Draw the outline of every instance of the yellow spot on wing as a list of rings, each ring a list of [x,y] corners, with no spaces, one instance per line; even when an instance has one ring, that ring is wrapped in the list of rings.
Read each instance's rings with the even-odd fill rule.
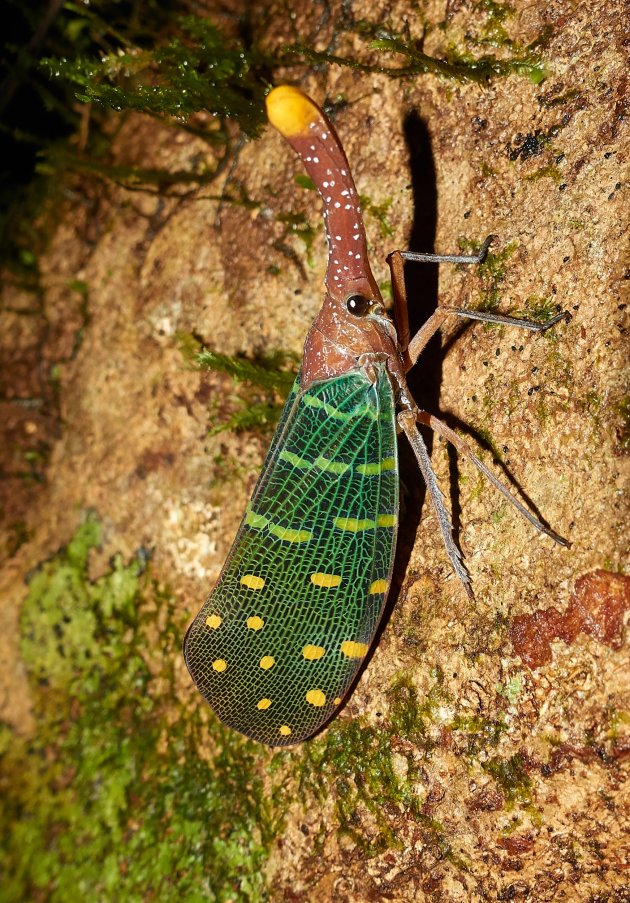
[[[267,670],[273,667],[275,663],[275,659],[271,656],[266,655],[262,657],[259,664],[262,669]]]
[[[279,733],[284,736],[289,736],[292,732],[291,728],[287,725],[282,725],[279,729]]]
[[[350,465],[343,462],[337,462],[326,458],[320,455],[315,461],[317,467],[324,471],[333,473],[338,475],[342,475],[349,469]]]
[[[280,539],[289,542],[305,542],[311,539],[313,534],[309,531],[284,528],[274,524],[271,524],[266,516],[257,514],[250,509],[246,513],[245,520],[245,524],[255,529],[262,529],[268,526],[270,533]]]
[[[380,514],[377,518],[377,525],[380,527],[391,527],[395,526],[396,522],[396,515],[392,514]]]
[[[216,659],[212,664],[213,669],[217,672],[224,672],[227,667],[227,662],[221,659]]]
[[[326,696],[321,690],[317,689],[312,689],[307,692],[305,697],[307,702],[312,705],[319,707],[323,706],[326,702]]]
[[[310,575],[311,582],[316,586],[330,588],[337,587],[342,581],[342,577],[334,574],[328,574],[320,572],[317,572]]]
[[[217,629],[222,622],[222,618],[216,614],[212,614],[207,617],[205,622],[208,627],[212,629]]]
[[[253,590],[258,590],[262,589],[265,585],[265,580],[258,576],[251,574],[244,574],[240,579],[241,585]]]
[[[335,697],[333,701],[335,705],[339,705],[341,703],[342,699],[342,697],[338,696],[336,697]]]
[[[245,524],[255,529],[261,529],[265,527],[268,523],[268,519],[263,515],[257,514],[251,510],[248,510],[246,514],[245,520]]]
[[[379,579],[372,582],[368,590],[368,594],[381,594],[386,592],[388,588],[388,584],[386,580],[382,579]]]
[[[309,541],[313,535],[310,531],[285,528],[272,524],[269,527],[269,532],[281,540],[292,543],[301,543]]]
[[[303,469],[307,469],[312,466],[312,462],[286,449],[282,449],[279,453],[278,458],[297,467]]]
[[[308,644],[303,647],[302,652],[303,657],[308,660],[317,660],[323,657],[326,651],[322,646]]]
[[[321,470],[339,475],[343,474],[349,469],[350,465],[343,462],[338,462],[328,459],[323,456],[319,456],[314,460],[310,460],[302,457],[286,449],[279,451],[279,458],[286,461],[299,469],[307,470],[313,467],[317,467]]]
[[[308,134],[311,124],[321,120],[322,116],[319,110],[311,100],[297,88],[283,84],[272,90],[268,95],[266,99],[267,114],[270,122],[283,136],[288,137]]]
[[[272,700],[267,698],[262,698],[264,699],[259,700],[256,707],[260,710],[265,710],[269,708],[272,704]]]
[[[246,624],[249,629],[256,631],[260,630],[264,625],[264,620],[257,616],[252,616],[247,619]]]
[[[369,648],[368,644],[352,641],[343,641],[339,650],[347,657],[352,658],[361,658],[366,654]]]
[[[369,519],[337,518],[333,521],[334,526],[342,530],[352,532],[360,532],[366,530],[376,528],[376,521]]]
[[[393,457],[387,457],[378,462],[365,463],[357,466],[357,472],[363,475],[376,475],[386,471],[391,471],[395,469],[395,461]]]
[[[340,411],[336,408],[317,397],[309,394],[303,394],[302,399],[303,403],[307,406],[323,410],[331,418],[346,421],[352,417],[352,413]]]

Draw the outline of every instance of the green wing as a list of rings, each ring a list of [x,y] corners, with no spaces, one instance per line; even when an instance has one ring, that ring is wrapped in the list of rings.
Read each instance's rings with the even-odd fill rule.
[[[197,686],[222,721],[251,738],[270,745],[286,745],[302,741],[316,732],[335,712],[351,684],[372,641],[384,607],[392,569],[398,513],[398,470],[393,390],[384,365],[377,364],[377,382],[372,383],[362,368],[301,390],[298,378],[287,403],[253,496],[217,585],[188,630],[184,645],[185,662]]]

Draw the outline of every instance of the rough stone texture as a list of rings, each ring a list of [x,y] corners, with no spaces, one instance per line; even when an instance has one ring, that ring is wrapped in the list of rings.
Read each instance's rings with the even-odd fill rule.
[[[542,337],[479,326],[452,330],[413,383],[423,403],[494,443],[507,470],[548,521],[573,543],[569,551],[538,537],[466,463],[448,459],[441,441],[434,442],[433,460],[443,486],[450,486],[459,538],[473,577],[476,599],[470,603],[450,572],[430,506],[425,504],[412,551],[398,579],[403,585],[390,623],[342,719],[364,714],[370,724],[388,716],[388,687],[404,672],[423,698],[441,671],[446,702],[434,715],[435,748],[422,765],[417,791],[457,856],[445,857],[433,834],[397,806],[384,814],[398,844],[374,857],[337,830],[334,785],[322,806],[298,796],[268,868],[274,899],[358,901],[568,900],[619,903],[630,895],[624,837],[627,682],[627,646],[603,643],[605,629],[576,633],[571,642],[551,638],[551,658],[532,669],[517,656],[509,639],[512,620],[551,608],[566,613],[577,580],[595,570],[618,571],[627,563],[623,405],[626,357],[624,277],[628,206],[622,185],[628,157],[627,93],[623,2],[576,4],[556,0],[544,5],[517,3],[504,28],[523,45],[554,28],[543,54],[550,75],[539,87],[514,74],[483,88],[425,76],[404,82],[342,69],[286,71],[317,99],[345,97],[335,120],[361,191],[376,204],[393,199],[387,215],[394,237],[383,237],[373,216],[366,218],[378,282],[386,279],[386,252],[409,243],[416,202],[416,235],[445,252],[494,232],[494,252],[509,248],[498,290],[502,312],[524,311],[546,298],[574,314],[571,322]],[[6,475],[2,517],[7,539],[0,594],[1,717],[25,732],[30,726],[27,687],[17,653],[17,626],[26,573],[70,537],[83,509],[96,508],[106,527],[102,562],[116,549],[128,555],[141,544],[155,549],[155,572],[170,582],[191,617],[217,577],[262,461],[266,441],[248,434],[207,437],[213,405],[228,405],[229,380],[186,369],[176,334],[195,332],[221,352],[250,352],[278,348],[298,350],[319,302],[325,260],[318,211],[311,195],[292,182],[299,166],[279,137],[270,131],[243,149],[230,176],[261,204],[252,210],[204,199],[204,187],[182,199],[164,198],[83,179],[76,181],[45,257],[41,306],[11,286],[4,289],[0,340],[5,358],[1,453]],[[188,135],[130,116],[113,142],[115,161],[182,170],[208,149]],[[506,721],[493,756],[518,762],[530,785],[528,805],[510,799],[477,758],[465,755],[461,735],[447,727],[455,716]],[[268,8],[273,42],[300,36],[319,49],[327,45],[341,13],[333,2],[330,17],[292,1],[295,17],[287,21],[285,4]],[[318,228],[313,265],[300,268],[271,246],[284,232],[275,215],[299,210]],[[475,307],[492,289],[490,274],[440,269],[440,301]],[[355,14],[421,26],[416,5],[402,3],[356,6]],[[483,13],[467,4],[449,3],[450,35],[464,34]],[[23,453],[37,448],[44,455],[43,484],[26,480]],[[414,283],[420,317],[434,304],[430,269]],[[429,29],[423,49],[430,53],[445,46],[442,32]],[[197,704],[181,661],[181,705]],[[444,20],[443,5],[427,3],[422,14],[429,24]],[[380,831],[368,810],[357,814],[367,837]],[[396,748],[402,772],[422,753]],[[67,286],[71,279],[87,284],[87,318],[78,292]],[[305,261],[303,244],[288,238],[300,260]],[[58,394],[47,374],[58,365]]]

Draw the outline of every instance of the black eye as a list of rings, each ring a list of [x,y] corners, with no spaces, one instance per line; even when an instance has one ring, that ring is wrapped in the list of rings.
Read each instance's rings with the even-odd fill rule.
[[[363,316],[368,312],[371,306],[371,300],[360,294],[353,294],[346,301],[347,310],[352,314],[356,316]]]

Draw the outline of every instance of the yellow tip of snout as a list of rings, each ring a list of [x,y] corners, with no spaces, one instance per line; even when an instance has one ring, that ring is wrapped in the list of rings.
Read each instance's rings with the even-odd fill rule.
[[[266,101],[267,114],[270,122],[283,136],[288,138],[308,133],[310,125],[321,117],[320,111],[309,97],[297,88],[285,85],[274,88],[267,96]]]

